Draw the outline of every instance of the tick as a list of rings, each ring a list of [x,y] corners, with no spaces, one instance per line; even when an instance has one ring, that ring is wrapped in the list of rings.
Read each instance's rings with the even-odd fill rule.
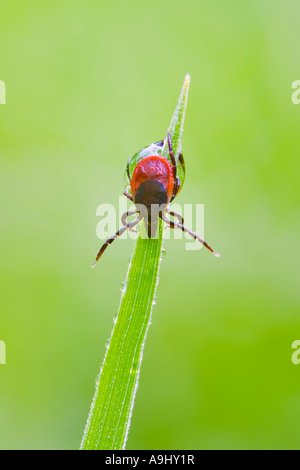
[[[169,154],[169,159],[162,156],[159,152],[163,146],[164,141],[157,142],[144,149],[128,161],[126,171],[127,178],[130,186],[128,190],[126,189],[123,194],[135,204],[136,209],[133,211],[128,211],[124,213],[121,219],[123,226],[111,237],[103,244],[96,257],[96,261],[92,265],[93,268],[106,249],[115,239],[119,237],[127,230],[135,231],[134,227],[144,218],[149,238],[154,238],[157,230],[159,217],[172,229],[177,228],[188,234],[198,241],[216,256],[219,257],[219,253],[215,252],[204,240],[184,226],[184,221],[181,215],[170,210],[169,205],[178,194],[183,184],[185,166],[183,156],[180,152],[176,161],[173,151],[170,133],[168,131],[167,139]],[[137,218],[129,223],[127,217],[137,214]],[[173,221],[168,219],[165,214],[176,218],[178,222]],[[132,162],[135,165],[131,173]],[[138,160],[136,164],[134,157]],[[180,179],[179,172],[182,174]]]

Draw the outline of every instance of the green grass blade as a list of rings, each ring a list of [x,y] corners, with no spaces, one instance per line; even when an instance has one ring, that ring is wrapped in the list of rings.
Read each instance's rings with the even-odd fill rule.
[[[190,78],[189,74],[187,74],[184,81],[179,98],[178,103],[176,107],[170,124],[169,131],[171,135],[173,148],[173,152],[176,158],[181,151],[182,143],[183,129],[186,111]],[[166,157],[168,155],[168,151],[167,140],[165,139],[163,153]]]
[[[151,322],[151,316],[157,286],[163,239],[163,222],[159,220],[158,237],[153,239],[145,238],[145,224],[141,224],[140,234],[136,242],[132,258],[128,270],[125,288],[122,294],[118,315],[108,345],[85,429],[80,449],[120,450],[125,448],[139,377],[144,346],[148,329]],[[171,134],[174,154],[178,154],[181,144],[189,83],[189,76],[186,76],[177,106],[172,119],[169,130]],[[165,140],[163,155],[168,156],[168,147]]]

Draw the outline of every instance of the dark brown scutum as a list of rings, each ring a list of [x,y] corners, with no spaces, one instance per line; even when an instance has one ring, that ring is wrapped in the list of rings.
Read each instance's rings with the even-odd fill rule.
[[[147,180],[140,185],[135,195],[135,199],[134,201],[141,216],[145,218],[147,223],[147,230],[149,238],[154,238],[156,233],[158,221],[158,217],[160,213],[164,210],[168,202],[168,198],[166,190],[164,186],[161,182],[154,180]]]
[[[151,205],[160,205],[167,204],[167,193],[164,186],[161,182],[151,179],[153,180],[147,180],[141,183],[135,195],[135,199],[134,200],[135,204],[140,204],[144,205],[147,209],[151,209]]]

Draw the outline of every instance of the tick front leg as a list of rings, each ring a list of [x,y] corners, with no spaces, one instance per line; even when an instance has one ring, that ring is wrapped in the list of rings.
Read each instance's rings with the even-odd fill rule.
[[[221,255],[213,250],[213,248],[209,246],[206,242],[197,235],[185,227],[181,224],[168,220],[167,218],[162,215],[161,214],[161,219],[166,222],[169,227],[173,229],[177,228],[188,234],[198,241],[210,251],[217,257],[220,257]]]
[[[177,218],[177,219],[182,226],[184,224],[184,220],[182,216],[179,214],[167,208],[165,211],[166,212],[170,215]]]
[[[140,222],[142,218],[140,215],[136,220],[127,224],[119,230],[103,244],[96,257],[96,259],[92,266],[93,268],[96,264],[96,263],[102,255],[106,249],[114,240],[122,235],[126,230],[130,230],[132,228]]]
[[[136,210],[132,211],[128,211],[123,214],[121,218],[121,219],[123,226],[126,226],[128,224],[127,219],[128,217],[138,213],[138,211]],[[138,232],[137,230],[133,229],[130,228],[129,230],[133,232]]]

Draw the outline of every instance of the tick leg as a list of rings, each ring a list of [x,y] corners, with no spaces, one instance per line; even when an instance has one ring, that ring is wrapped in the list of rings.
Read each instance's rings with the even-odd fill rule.
[[[164,143],[164,139],[161,140],[157,142],[155,142],[155,146],[156,145],[160,147],[163,147]]]
[[[173,192],[170,202],[174,201],[173,200],[176,196],[178,192],[180,186],[180,182],[178,177],[177,176],[173,186]]]
[[[127,163],[127,168],[126,169],[128,178],[131,184],[131,180],[129,168],[129,164],[131,159],[129,159]]]
[[[124,191],[123,194],[129,199],[133,202],[133,199],[131,195],[126,191]]]
[[[177,168],[176,161],[174,155],[172,146],[172,142],[170,132],[167,132],[167,138],[168,142],[169,154],[171,160],[173,172],[174,187],[175,189],[176,180]]]
[[[180,181],[178,177],[176,176],[177,174],[177,164],[174,155],[172,145],[171,137],[169,132],[168,131],[167,135],[169,151],[169,155],[172,163],[173,175],[173,192],[170,203],[174,198],[175,198],[180,188]],[[179,153],[178,159],[184,169],[184,162],[182,153]]]
[[[121,219],[123,226],[125,226],[129,223],[127,221],[127,217],[128,217],[137,213],[139,212],[136,210],[134,211],[128,211],[123,214],[121,218]],[[130,228],[129,230],[133,232],[137,232],[137,230],[133,229]]]
[[[96,257],[96,261],[92,264],[92,267],[94,267],[99,259],[102,255],[106,249],[115,239],[119,237],[127,230],[129,230],[140,222],[142,218],[140,215],[137,219],[127,224],[119,230],[103,244]]]
[[[183,155],[180,151],[178,158],[179,161],[184,170],[185,170],[185,165]]]
[[[176,228],[180,229],[184,232],[188,234],[198,241],[210,251],[217,257],[220,257],[220,254],[216,252],[202,239],[197,235],[182,225],[183,224],[176,223],[167,219],[167,218],[162,215],[161,216],[162,220],[166,222],[169,227],[174,229]]]
[[[166,210],[165,208],[165,212],[166,212],[172,216],[177,218],[180,224],[182,225],[184,224],[184,220],[182,216],[179,214],[173,211],[171,211],[167,208]]]

